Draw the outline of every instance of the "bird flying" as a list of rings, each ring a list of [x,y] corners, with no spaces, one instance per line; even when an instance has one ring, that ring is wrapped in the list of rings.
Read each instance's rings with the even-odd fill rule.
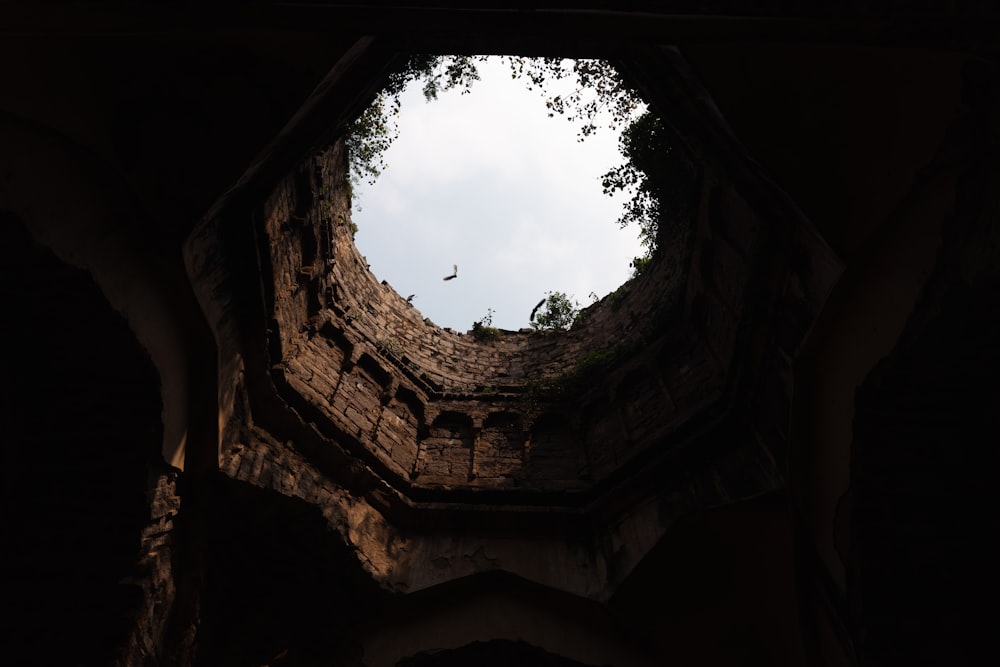
[[[415,294],[411,294],[406,298],[406,302],[409,303],[411,303],[413,299],[416,295]]]
[[[538,302],[532,310],[529,319],[529,321],[533,322],[537,311],[545,302],[547,298],[543,298],[542,300]]]
[[[446,281],[451,280],[457,277],[457,264],[453,266],[453,274],[445,277],[442,279]]]

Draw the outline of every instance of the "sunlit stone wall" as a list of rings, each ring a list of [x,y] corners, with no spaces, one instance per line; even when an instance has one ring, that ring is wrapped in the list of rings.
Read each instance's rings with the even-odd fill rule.
[[[726,365],[731,357],[756,227],[749,208],[731,196],[698,206],[699,216],[694,222],[690,267],[664,260],[584,312],[584,318],[568,332],[499,331],[489,337],[439,328],[371,272],[353,242],[344,153],[339,144],[303,163],[297,172],[284,179],[263,207],[263,225],[270,247],[268,280],[272,366],[290,404],[314,407],[349,450],[366,452],[395,482],[415,487],[550,490],[584,490],[659,441],[722,393]],[[716,239],[727,232],[705,218],[723,206],[730,217],[748,217],[748,224],[732,224],[734,240]],[[710,175],[702,179],[699,200],[718,190]]]

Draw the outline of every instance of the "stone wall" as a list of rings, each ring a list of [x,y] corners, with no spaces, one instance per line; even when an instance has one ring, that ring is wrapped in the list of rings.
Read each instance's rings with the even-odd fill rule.
[[[679,261],[655,261],[642,275],[584,311],[582,319],[568,332],[498,331],[489,337],[438,327],[371,272],[353,242],[344,152],[338,144],[308,160],[280,183],[263,208],[263,226],[270,248],[271,348],[274,373],[290,404],[318,409],[327,426],[354,452],[362,451],[399,484],[432,488],[516,488],[532,490],[567,490],[587,488],[656,443],[722,394],[727,367],[732,357],[758,226],[747,204],[732,191],[721,191],[711,173],[700,179],[689,280]]]
[[[172,470],[165,470],[150,475],[151,496],[149,524],[142,531],[137,572],[133,582],[142,589],[142,599],[134,614],[134,628],[115,664],[123,666],[147,664],[163,654],[166,647],[168,618],[176,597],[176,585],[173,564],[175,549],[174,522],[180,508],[180,498],[177,491],[177,472]]]

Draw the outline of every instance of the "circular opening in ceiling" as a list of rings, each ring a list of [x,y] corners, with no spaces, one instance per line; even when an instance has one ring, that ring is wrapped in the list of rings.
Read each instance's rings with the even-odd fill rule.
[[[462,332],[478,323],[509,330],[532,326],[535,305],[552,292],[566,294],[570,306],[584,307],[614,291],[634,274],[633,260],[646,254],[636,223],[623,230],[618,223],[629,202],[629,193],[604,191],[605,174],[627,161],[619,144],[620,131],[643,115],[644,105],[625,112],[615,108],[612,92],[584,89],[578,76],[531,81],[530,71],[543,72],[543,59],[529,60],[529,75],[512,76],[514,58],[484,57],[473,62],[479,81],[467,81],[427,102],[424,93],[427,75],[414,77],[402,92],[397,116],[389,103],[385,108],[386,132],[390,140],[398,125],[398,137],[382,155],[378,179],[365,178],[355,164],[353,221],[357,229],[354,241],[373,272],[433,322]],[[596,116],[588,117],[582,105],[596,99]],[[436,72],[447,76],[449,59],[438,63]],[[581,129],[590,122],[598,128],[584,138]],[[557,61],[569,73],[575,61]],[[570,101],[574,93],[582,93],[579,104]]]
[[[325,436],[335,438],[415,493],[476,489],[577,492],[614,473],[622,462],[644,453],[718,390],[718,367],[704,350],[686,340],[689,294],[684,292],[693,217],[705,191],[701,172],[660,117],[643,113],[622,137],[633,168],[646,175],[646,199],[632,200],[640,213],[657,217],[647,232],[656,243],[655,253],[639,276],[583,312],[566,336],[503,331],[474,317],[469,336],[439,325],[419,312],[401,285],[380,281],[355,243],[357,229],[352,221],[349,164],[356,155],[366,159],[347,126],[343,138],[317,153],[280,183],[266,204],[262,220],[271,246],[274,307],[271,348],[287,399],[325,424]],[[437,289],[452,287],[467,274],[432,267],[431,282]],[[692,385],[689,374],[673,371],[691,366],[689,357],[701,359],[702,376]],[[384,114],[373,121],[363,113],[354,122],[385,130]],[[627,432],[624,451],[608,451],[605,444]],[[535,293],[523,308],[529,314],[538,304]],[[366,164],[379,166],[377,149]],[[386,137],[374,132],[375,148]],[[607,224],[617,234],[613,212]],[[406,242],[397,243],[415,255]]]

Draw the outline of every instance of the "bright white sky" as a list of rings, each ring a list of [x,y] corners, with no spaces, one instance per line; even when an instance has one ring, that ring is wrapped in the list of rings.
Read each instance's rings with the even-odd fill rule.
[[[411,85],[403,95],[398,138],[386,154],[387,167],[374,185],[365,183],[356,189],[352,218],[357,225],[356,244],[378,279],[387,281],[403,298],[414,293],[413,305],[437,325],[464,332],[493,309],[493,326],[511,330],[528,327],[531,310],[547,291],[563,291],[585,306],[592,302],[591,291],[601,298],[629,279],[631,258],[643,254],[636,228],[619,229],[617,223],[625,197],[611,198],[602,193],[599,175],[622,162],[616,132],[604,129],[578,143],[577,125],[559,116],[549,118],[540,91],[527,91],[524,80],[511,80],[509,66],[493,58],[479,65],[480,77],[468,95],[455,90],[440,94],[436,101],[425,102],[419,84]],[[458,264],[458,278],[442,281]]]

